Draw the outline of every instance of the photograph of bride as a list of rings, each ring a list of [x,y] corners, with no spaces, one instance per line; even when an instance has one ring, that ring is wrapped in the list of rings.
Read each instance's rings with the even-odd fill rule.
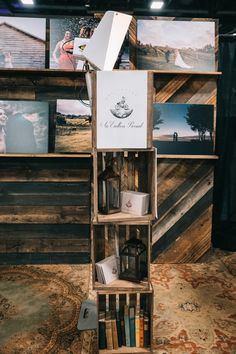
[[[151,20],[139,19],[137,22],[137,35],[136,58],[136,68],[146,70],[184,71],[201,72],[212,72],[217,71],[215,59],[215,20],[210,20],[205,21],[200,19],[195,21],[188,20],[180,21],[171,21],[170,19],[160,20]]]

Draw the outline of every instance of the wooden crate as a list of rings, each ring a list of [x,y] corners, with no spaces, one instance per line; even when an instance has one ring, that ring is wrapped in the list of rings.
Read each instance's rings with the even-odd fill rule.
[[[153,304],[153,295],[152,290],[145,292],[127,292],[129,293],[119,292],[107,293],[99,292],[97,294],[97,302],[98,314],[102,311],[114,311],[117,309],[119,309],[122,315],[124,305],[128,305],[136,307],[138,306],[143,307],[144,311],[148,313],[149,320],[150,342],[150,346],[146,347],[147,348],[122,346],[117,349],[110,350],[106,349],[99,349],[99,354],[107,354],[118,353],[127,354],[140,353],[138,354],[152,353],[152,334],[153,330],[152,326]],[[99,347],[99,330],[98,332],[98,349]]]
[[[99,224],[93,224],[92,229],[92,244],[93,284],[94,289],[99,290],[107,290],[111,291],[111,289],[116,291],[121,290],[139,290],[137,291],[150,289],[150,261],[151,229],[151,223],[144,225],[139,225],[135,224],[131,225]],[[145,245],[147,249],[147,276],[144,280],[139,283],[135,283],[128,281],[118,279],[108,284],[102,284],[97,281],[95,265],[96,262],[100,261],[106,257],[116,254],[118,255],[121,248],[126,240],[133,237],[140,239]]]
[[[135,151],[99,152],[94,150],[93,166],[94,200],[94,213],[93,217],[95,222],[103,222],[130,223],[128,222],[144,223],[148,222],[156,217],[156,207],[157,203],[156,198],[156,149],[151,149],[149,150]],[[121,177],[121,191],[130,190],[147,193],[150,193],[150,199],[149,214],[142,216],[137,216],[120,212],[115,214],[105,215],[98,212],[98,176],[105,168],[105,161],[104,157],[108,154],[113,156],[114,165],[113,163],[114,171]]]

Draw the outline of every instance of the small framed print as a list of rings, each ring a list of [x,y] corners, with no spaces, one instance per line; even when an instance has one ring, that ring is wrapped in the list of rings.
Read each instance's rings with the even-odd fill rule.
[[[98,149],[143,149],[150,148],[152,144],[152,74],[145,71],[99,71],[93,77],[93,102],[94,122],[95,126],[93,130],[95,134],[93,138],[93,145]]]
[[[153,134],[153,144],[157,149],[158,153],[163,154],[173,154],[196,155],[212,155],[214,152],[214,138],[215,134],[214,113],[214,105],[202,104],[188,104],[166,103],[154,103]]]

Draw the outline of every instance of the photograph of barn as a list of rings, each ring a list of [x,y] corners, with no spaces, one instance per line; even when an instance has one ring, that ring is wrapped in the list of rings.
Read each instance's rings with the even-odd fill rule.
[[[56,117],[55,149],[55,152],[71,153],[86,152],[91,152],[92,148],[92,142],[91,119],[91,110],[89,105],[89,101],[70,100],[62,99],[57,100]]]
[[[216,71],[215,56],[215,21],[192,21],[188,20],[184,21],[158,20],[137,20],[137,52],[136,50],[137,69],[152,70],[188,71],[201,72],[212,72]]]
[[[214,105],[198,104],[183,104],[165,103],[161,104],[155,103],[153,110],[154,114],[153,119],[153,143],[160,154],[181,154],[200,155],[213,154],[214,126]]]
[[[45,69],[45,51],[46,29],[46,19],[40,18],[7,17],[2,16],[0,19],[0,68],[26,68]]]

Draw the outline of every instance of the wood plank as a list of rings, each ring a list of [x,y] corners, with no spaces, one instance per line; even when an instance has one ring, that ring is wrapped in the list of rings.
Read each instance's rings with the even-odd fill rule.
[[[178,159],[204,159],[215,160],[219,159],[219,156],[217,155],[189,155],[171,154],[158,154],[157,152],[157,159],[163,159],[167,158]]]
[[[185,76],[178,74],[171,80],[158,92],[156,94],[155,98],[155,102],[162,103],[163,103],[167,102],[170,97],[172,97],[175,92],[179,89],[188,81],[191,76],[192,75],[187,75]]]
[[[148,281],[143,281],[139,283],[136,283],[128,281],[117,279],[108,284],[102,284],[98,282],[95,282],[94,287],[95,290],[101,291],[105,291],[109,292],[111,290],[114,292],[122,291],[126,292],[127,291],[133,290],[140,291],[144,291],[150,289],[150,285]]]
[[[29,223],[33,223],[42,224],[46,223],[57,224],[74,223],[87,224],[89,221],[89,213],[88,208],[84,207],[72,206],[45,206],[47,207],[37,206],[32,207],[28,206],[26,207],[16,206],[1,206],[0,211],[0,223],[14,224]]]
[[[51,253],[70,252],[89,252],[89,240],[77,239],[69,239],[63,240],[53,239],[47,238],[49,239],[14,239],[13,238],[6,240],[0,240],[0,253],[46,253],[53,252]]]
[[[79,252],[81,253],[76,252],[70,253],[63,252],[59,253],[8,253],[0,254],[0,265],[18,265],[23,264],[21,265],[27,264],[25,265],[34,264],[86,264],[90,263],[90,257],[89,253],[83,252]]]
[[[203,254],[209,250],[211,246],[212,212],[212,206],[210,206],[199,218],[194,221],[190,227],[181,234],[179,236],[174,243],[171,244],[169,248],[164,251],[159,255],[155,261],[155,263],[186,263],[195,262],[200,259]]]
[[[11,194],[3,195],[0,192],[0,207],[5,205],[12,206],[30,206],[35,206],[33,205],[40,206],[51,205],[58,206],[84,206],[89,207],[90,203],[89,199],[88,194],[72,194],[68,193],[63,195],[63,193],[57,193],[59,194],[51,193],[45,193],[44,195],[36,194]]]
[[[97,218],[98,219],[93,221],[100,223],[108,223],[127,224],[136,224],[140,225],[149,223],[152,218],[152,214],[148,214],[143,216],[138,216],[126,213],[120,212],[119,213],[107,215],[105,215],[98,213]]]
[[[71,182],[71,183],[75,182],[79,183],[84,182],[89,182],[90,178],[90,170],[74,169],[68,170],[63,168],[59,170],[59,169],[48,170],[44,169],[40,170],[18,168],[14,169],[0,169],[0,182],[27,182],[31,181],[32,182],[56,182],[60,183]]]
[[[0,231],[0,241],[13,239],[17,240],[28,239],[56,239],[60,240],[73,239],[90,239],[90,224],[1,224]]]

